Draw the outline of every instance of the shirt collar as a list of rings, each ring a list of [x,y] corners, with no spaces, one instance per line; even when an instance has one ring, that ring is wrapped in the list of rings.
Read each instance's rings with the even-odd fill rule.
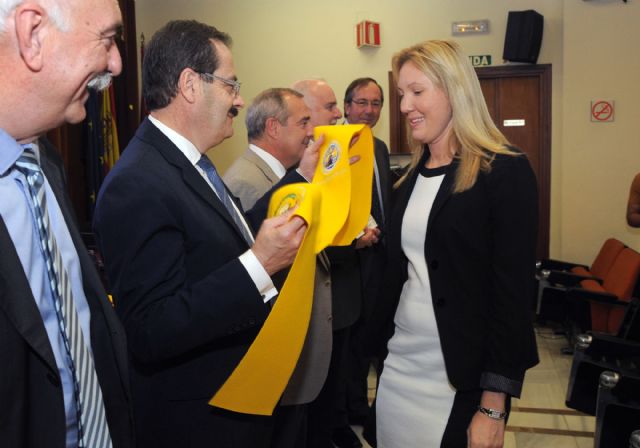
[[[4,176],[15,164],[18,159],[22,154],[24,150],[24,146],[19,144],[16,140],[0,128],[0,176]],[[32,145],[38,161],[39,161],[39,154],[37,141],[35,141],[29,145]]]
[[[249,148],[268,165],[279,179],[282,179],[286,173],[286,169],[280,161],[278,160],[271,154],[259,147],[253,144],[249,144]]]
[[[174,130],[164,124],[156,118],[149,114],[148,119],[181,151],[194,167],[203,155],[198,150],[193,143],[192,143],[186,138]]]

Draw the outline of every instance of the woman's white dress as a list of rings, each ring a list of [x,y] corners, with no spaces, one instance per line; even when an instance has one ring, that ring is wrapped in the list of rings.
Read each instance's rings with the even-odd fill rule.
[[[403,251],[408,259],[408,278],[403,287],[395,317],[395,332],[388,345],[389,353],[385,361],[377,395],[376,408],[378,448],[424,448],[439,447],[453,404],[455,391],[448,381],[433,309],[429,277],[425,257],[425,242],[428,217],[437,193],[444,177],[442,169],[424,170],[417,180],[404,214],[401,231],[401,243]]]

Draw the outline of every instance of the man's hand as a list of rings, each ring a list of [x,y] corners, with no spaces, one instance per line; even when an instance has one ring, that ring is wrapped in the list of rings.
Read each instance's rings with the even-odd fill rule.
[[[360,249],[371,246],[374,244],[378,243],[380,236],[381,231],[377,226],[372,228],[365,228],[364,233],[361,237],[356,239],[356,246],[355,244],[356,249]]]
[[[263,222],[257,235],[252,250],[255,255],[268,274],[271,275],[291,265],[296,255],[304,235],[307,226],[303,219],[299,217],[290,218],[292,211],[283,215],[267,219]]]
[[[324,141],[324,135],[322,135],[315,141],[311,140],[304,152],[298,167],[298,171],[307,181],[312,182],[319,159],[319,149],[322,145]]]

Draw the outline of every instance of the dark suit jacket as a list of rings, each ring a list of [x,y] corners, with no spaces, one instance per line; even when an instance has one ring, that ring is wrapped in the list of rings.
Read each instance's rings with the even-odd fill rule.
[[[324,250],[330,260],[331,280],[332,313],[333,319],[332,326],[334,331],[344,329],[354,324],[360,316],[362,305],[362,298],[361,281],[358,256],[355,246],[355,242],[348,246],[336,246],[328,247]]]
[[[534,275],[537,221],[537,203],[536,180],[526,156],[497,155],[489,173],[481,172],[474,186],[465,192],[453,194],[452,189],[458,162],[454,161],[448,169],[430,212],[425,245],[425,254],[430,278],[432,299],[448,376],[451,383],[457,390],[467,390],[486,386],[487,376],[495,375],[521,383],[526,369],[538,363],[531,313],[531,300],[534,293]],[[387,266],[386,291],[376,309],[374,319],[380,325],[383,321],[387,340],[393,332],[393,319],[402,287],[407,278],[407,260],[401,248],[400,232],[404,213],[418,175],[417,168],[399,189],[397,204],[393,211],[389,226],[389,261]],[[423,166],[429,155],[427,147],[419,166]],[[374,331],[371,336],[382,333]]]
[[[65,448],[66,427],[62,386],[51,346],[42,319],[16,251],[4,222],[0,220],[0,447]],[[40,144],[41,165],[59,204],[78,254],[83,274],[84,289],[91,314],[91,342],[96,369],[103,394],[108,422],[114,447],[133,447],[134,444],[125,337],[122,327],[109,303],[94,266],[83,244],[75,223],[75,217],[65,191],[65,178],[61,159],[50,146]]]
[[[350,327],[359,319],[363,309],[363,300],[367,301],[369,289],[365,291],[363,283],[366,283],[366,278],[375,270],[373,257],[376,252],[380,251],[382,246],[359,250],[355,250],[355,242],[349,246],[335,247],[330,247],[325,250],[331,262],[332,295],[333,323],[333,329],[338,330]],[[374,137],[374,152],[380,175],[383,202],[387,206],[390,193],[389,178],[389,154],[386,146],[383,141]],[[360,265],[364,260],[364,266]]]
[[[268,308],[249,275],[237,257],[249,248],[226,210],[211,188],[176,146],[149,121],[145,120],[101,188],[95,212],[94,225],[112,287],[116,309],[127,331],[131,356],[133,396],[140,446],[246,446],[245,437],[259,434],[270,425],[264,417],[243,416],[213,408],[206,403],[223,383],[246,352],[268,314]],[[268,444],[268,435],[262,444]]]
[[[359,250],[360,266],[362,285],[362,296],[363,300],[362,313],[363,321],[368,321],[373,311],[376,299],[381,290],[384,268],[386,260],[386,226],[389,220],[391,204],[390,202],[391,190],[391,183],[389,153],[386,144],[378,138],[374,138],[374,147],[375,161],[380,180],[380,191],[382,200],[384,215],[384,222],[378,223],[379,227],[382,232],[382,238],[378,243],[370,247]],[[372,194],[372,201],[379,199]]]

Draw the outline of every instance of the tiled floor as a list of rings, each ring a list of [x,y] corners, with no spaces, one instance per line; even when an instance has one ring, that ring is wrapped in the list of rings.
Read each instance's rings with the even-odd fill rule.
[[[566,338],[556,335],[548,328],[536,328],[540,364],[527,372],[521,399],[515,399],[512,403],[513,410],[511,414],[505,438],[505,448],[587,448],[593,446],[593,433],[595,429],[595,418],[567,408],[564,404],[572,357],[560,353],[561,348],[567,346]],[[370,400],[375,392],[374,378],[370,375]],[[357,434],[361,432],[361,427],[353,427]],[[364,441],[364,448],[371,448]]]

